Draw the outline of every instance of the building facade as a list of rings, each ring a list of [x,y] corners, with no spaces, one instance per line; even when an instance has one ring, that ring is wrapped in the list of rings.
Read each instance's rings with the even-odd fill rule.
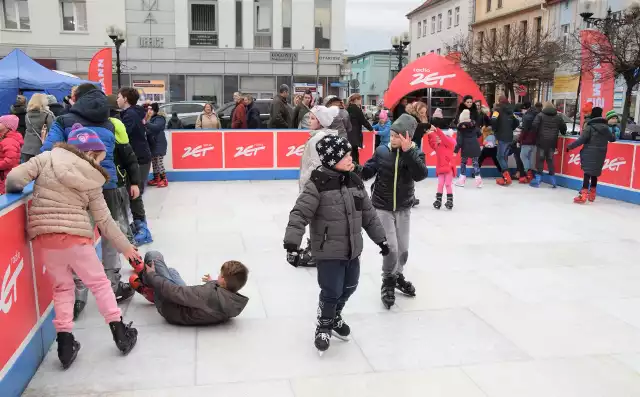
[[[40,61],[53,61],[56,69],[86,78],[90,61],[96,50],[113,45],[106,33],[107,26],[115,25],[126,31],[125,43],[121,49],[122,85],[130,85],[137,81],[157,81],[165,84],[165,101],[208,100],[220,104],[231,100],[233,92],[240,91],[253,94],[258,98],[271,98],[280,84],[315,84],[318,79],[321,95],[340,93],[334,83],[339,81],[345,48],[345,2],[338,0],[122,0],[96,1],[74,0],[0,0],[2,15],[2,29],[0,33],[0,56],[5,55],[15,48],[19,48]]]
[[[391,50],[371,51],[348,58],[349,79],[352,83],[350,88],[352,92],[359,92],[363,97],[363,104],[376,105],[383,97],[385,92],[388,88],[390,82],[397,73],[398,65],[398,54],[395,50]],[[403,66],[408,63],[407,57],[408,53],[405,53],[403,60]]]
[[[410,54],[412,60],[430,53],[446,54],[457,50],[455,42],[458,38],[466,36],[469,32],[469,25],[473,15],[473,5],[475,0],[429,0],[406,15],[410,24],[411,49]]]

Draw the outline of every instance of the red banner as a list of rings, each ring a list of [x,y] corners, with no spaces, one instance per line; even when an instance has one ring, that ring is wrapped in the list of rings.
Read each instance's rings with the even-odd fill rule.
[[[172,160],[174,169],[221,169],[223,162],[222,132],[190,132],[188,133],[174,132],[171,134],[172,140]]]
[[[632,185],[633,189],[640,190],[640,150],[638,149],[640,146],[636,145],[635,148],[635,158],[634,165],[633,178]]]
[[[0,216],[0,277],[2,281],[0,285],[0,330],[2,330],[2,336],[0,344],[0,369],[4,368],[6,364],[21,344],[35,324],[37,320],[31,259],[26,232],[26,214],[25,205],[23,204]]]
[[[561,138],[558,138],[557,147],[554,153],[554,165],[555,173],[558,174],[564,173],[562,169],[563,165],[562,157],[565,149],[565,139]],[[535,147],[532,155],[534,162],[537,161],[537,153],[536,155],[537,150]],[[544,164],[544,171],[548,171],[548,166],[546,162]]]
[[[623,187],[630,187],[633,162],[634,145],[624,144],[616,143],[618,144],[609,144],[605,161],[603,167],[601,176],[599,178],[599,182],[607,183]],[[579,148],[565,154],[565,157],[562,172],[566,175],[581,178],[583,177],[583,172],[581,168],[581,158]],[[575,140],[567,139],[565,143],[567,145]]]
[[[591,102],[593,106],[602,108],[605,112],[613,108],[614,86],[614,74],[612,65],[608,63],[601,63],[593,57],[592,52],[587,48],[595,48],[598,54],[606,52],[610,45],[608,41],[604,35],[598,31],[590,29],[583,29],[580,33],[580,38],[582,45],[582,76],[580,109],[584,109],[586,103]],[[581,112],[580,126],[584,124],[584,112]]]
[[[233,132],[225,132],[224,139],[224,146],[225,168],[233,169],[270,168],[274,168],[274,147],[273,142],[274,136],[274,132],[263,132],[235,131]]]
[[[88,78],[89,80],[99,82],[101,85],[103,92],[108,95],[112,94],[112,83],[113,79],[112,74],[112,52],[111,48],[105,48],[98,51],[93,57],[89,65]]]
[[[364,165],[368,160],[372,158],[375,150],[375,133],[367,131],[363,131],[363,147],[359,151],[359,160],[361,165]]]
[[[298,132],[296,131],[290,132],[278,131],[276,136],[277,142],[277,151],[276,155],[277,165],[278,168],[299,168],[301,164],[301,159],[304,152],[305,145],[310,136],[309,132]]]

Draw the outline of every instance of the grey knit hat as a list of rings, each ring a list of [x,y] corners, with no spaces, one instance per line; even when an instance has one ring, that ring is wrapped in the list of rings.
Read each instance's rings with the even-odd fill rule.
[[[391,126],[391,130],[399,134],[403,134],[408,133],[409,137],[413,137],[418,124],[415,118],[408,114],[404,113],[396,120],[395,120]]]
[[[57,98],[53,95],[47,95],[48,103],[48,105],[50,105],[58,103]]]

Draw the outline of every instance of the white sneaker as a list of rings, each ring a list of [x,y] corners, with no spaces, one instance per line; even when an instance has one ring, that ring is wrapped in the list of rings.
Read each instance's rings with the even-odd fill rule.
[[[475,177],[475,182],[476,188],[482,188],[483,186],[483,184],[481,176],[479,176],[479,175]]]
[[[460,176],[456,182],[455,181],[455,185],[460,187],[464,187],[466,182],[466,176],[464,175],[460,175]]]

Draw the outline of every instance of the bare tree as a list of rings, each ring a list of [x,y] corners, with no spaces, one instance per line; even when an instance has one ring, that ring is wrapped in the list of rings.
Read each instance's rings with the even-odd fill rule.
[[[496,83],[504,85],[509,98],[515,99],[514,85],[534,80],[543,81],[553,81],[554,69],[566,59],[564,47],[561,41],[548,32],[526,30],[526,26],[521,24],[518,26],[508,25],[510,28],[493,29],[474,32],[475,36],[471,35],[458,37],[449,45],[456,49],[460,52],[460,63],[475,80],[480,83]]]
[[[636,3],[615,18],[609,11],[606,19],[597,21],[595,28],[606,38],[608,42],[593,46],[583,42],[579,39],[579,32],[574,33],[574,39],[579,45],[580,51],[575,52],[574,62],[581,64],[582,73],[589,73],[597,65],[611,65],[611,76],[599,76],[601,80],[612,79],[622,76],[626,84],[626,91],[621,124],[621,131],[625,131],[626,126],[630,111],[632,91],[634,87],[640,83],[640,6]]]

